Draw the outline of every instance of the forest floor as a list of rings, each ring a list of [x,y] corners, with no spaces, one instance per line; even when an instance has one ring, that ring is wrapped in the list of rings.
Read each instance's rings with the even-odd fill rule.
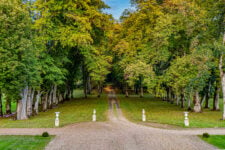
[[[145,126],[133,123],[129,121],[124,117],[120,108],[119,102],[114,93],[109,93],[109,104],[108,117],[110,119],[106,122],[94,122],[78,123],[70,125],[60,128],[39,128],[34,129],[30,128],[22,128],[0,129],[0,135],[36,135],[46,131],[53,135],[57,135],[49,144],[46,148],[48,150],[77,150],[75,149],[84,150],[96,150],[94,149],[103,150],[114,150],[118,149],[129,150],[135,150],[140,149],[145,150],[151,149],[170,150],[185,150],[189,149],[194,150],[201,150],[216,149],[216,148],[205,142],[200,139],[197,135],[201,135],[202,133],[207,132],[211,135],[213,134],[218,135],[225,135],[225,129],[215,129],[211,128],[197,129],[184,129],[180,130],[172,129],[163,129]]]

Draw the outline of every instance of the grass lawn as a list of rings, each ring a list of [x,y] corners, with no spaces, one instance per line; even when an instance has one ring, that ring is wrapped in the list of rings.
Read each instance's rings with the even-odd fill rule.
[[[106,119],[106,112],[108,108],[108,103],[106,95],[102,95],[101,99],[96,97],[98,96],[94,95],[93,96],[89,96],[89,98],[87,99],[79,98],[73,99],[75,100],[68,101],[63,104],[61,104],[56,108],[49,110],[46,112],[41,112],[36,116],[29,118],[31,119],[25,120],[20,120],[22,121],[17,120],[15,121],[10,118],[8,118],[0,119],[0,128],[50,128],[54,127],[55,116],[55,112],[60,112],[60,117],[59,115],[60,123],[60,127],[73,123],[80,122],[87,122],[92,120],[93,109],[96,109],[97,121],[105,121]],[[83,95],[78,90],[77,94],[80,98]]]
[[[142,109],[145,109],[147,122],[159,123],[166,124],[174,125],[184,127],[183,123],[184,119],[184,115],[183,113],[187,109],[183,109],[178,106],[174,104],[169,103],[165,101],[155,99],[155,98],[148,96],[143,97],[145,98],[139,98],[139,96],[132,96],[126,99],[124,95],[119,95],[118,97],[120,101],[121,107],[125,116],[130,120],[134,122],[141,122]],[[225,127],[225,121],[220,120],[222,116],[222,111],[212,111],[208,109],[204,109],[202,113],[197,113],[191,112],[189,113],[190,127],[199,127],[203,128],[208,127]]]
[[[221,149],[225,149],[225,141],[224,143],[225,139],[225,135],[210,135],[210,137],[208,138],[204,138],[201,136],[200,136],[202,140],[206,141],[206,142],[215,146]]]
[[[50,142],[53,137],[53,136],[48,137],[34,136],[19,136],[4,135],[0,136],[0,149],[3,150],[44,150],[45,146]]]

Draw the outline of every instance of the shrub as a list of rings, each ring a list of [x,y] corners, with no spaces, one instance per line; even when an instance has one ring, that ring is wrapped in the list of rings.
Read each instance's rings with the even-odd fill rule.
[[[43,132],[42,135],[42,137],[49,137],[49,133],[47,132]]]
[[[207,133],[203,133],[202,137],[203,135],[203,138],[209,138],[211,136]]]

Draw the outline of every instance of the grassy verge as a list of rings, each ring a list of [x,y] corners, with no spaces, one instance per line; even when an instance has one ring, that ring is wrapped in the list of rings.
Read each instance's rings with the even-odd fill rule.
[[[184,115],[183,112],[187,109],[183,109],[178,106],[175,105],[161,100],[158,100],[154,98],[149,96],[145,96],[144,98],[140,98],[137,96],[132,96],[126,99],[124,95],[119,95],[120,103],[121,103],[121,107],[126,117],[130,120],[134,122],[141,122],[141,117],[142,109],[145,109],[146,112],[147,122],[149,122],[167,124],[184,127],[183,123],[184,119]],[[220,120],[222,115],[222,111],[212,111],[209,109],[204,109],[202,113],[197,113],[191,112],[189,113],[190,127],[199,127],[203,128],[208,127],[225,127],[225,121]]]
[[[40,112],[37,116],[31,117],[31,118],[27,120],[23,120],[19,121],[19,120],[15,121],[10,118],[8,118],[0,119],[0,128],[50,128],[54,127],[55,113],[56,112],[60,112],[60,117],[59,115],[60,123],[60,127],[70,124],[80,122],[87,122],[92,120],[92,117],[93,109],[96,109],[97,113],[96,112],[97,117],[97,121],[105,121],[106,119],[106,112],[108,108],[108,104],[107,100],[106,95],[102,95],[101,99],[96,97],[97,96],[91,96],[87,99],[79,98],[73,99],[75,100],[68,101],[63,104],[61,104],[56,108],[49,110],[46,112]]]
[[[200,136],[202,140],[206,141],[206,142],[215,146],[221,149],[225,149],[225,141],[224,143],[225,139],[225,135],[210,135],[210,137],[208,138],[204,138],[201,136]]]
[[[15,136],[3,135],[5,136],[0,136],[0,149],[3,150],[44,150],[45,146],[50,142],[53,137],[53,136],[48,137],[34,136]]]

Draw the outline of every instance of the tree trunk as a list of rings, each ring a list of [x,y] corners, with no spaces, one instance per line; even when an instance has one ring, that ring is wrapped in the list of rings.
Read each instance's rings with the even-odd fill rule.
[[[99,99],[101,95],[101,90],[100,83],[98,83],[98,95]]]
[[[135,85],[135,94],[138,95],[139,90],[138,92],[138,87],[139,86]]]
[[[168,88],[168,97],[167,101],[170,102],[172,99],[172,92],[170,88]]]
[[[58,98],[58,103],[61,103],[63,101],[63,97],[61,93],[59,91]]]
[[[92,77],[88,76],[87,83],[87,94],[89,94],[90,96],[92,89],[91,82],[91,78]]]
[[[140,96],[142,99],[144,94],[143,91],[143,77],[139,77],[140,83]]]
[[[126,97],[129,97],[128,88],[128,86],[126,82],[126,87],[125,91]]]
[[[171,98],[172,98],[170,102],[172,104],[173,104],[176,98],[175,94],[172,92],[171,94]]]
[[[17,103],[16,117],[17,120],[22,120],[22,115],[21,117],[22,113],[22,100],[18,100]]]
[[[169,95],[170,91],[168,87],[166,90],[167,95],[166,93],[166,101],[169,101],[170,97],[169,98],[170,93]]]
[[[220,59],[220,68],[221,80],[221,84],[223,96],[223,114],[222,119],[225,120],[225,75],[223,71],[222,65],[223,61],[222,63],[223,59],[222,57],[224,56],[221,56]]]
[[[176,105],[179,106],[180,98],[178,94],[177,93],[176,100]]]
[[[60,101],[60,95],[61,97],[59,90],[56,95],[57,99],[56,97],[56,105],[58,105]]]
[[[69,96],[70,92],[70,87],[67,85],[64,95],[64,100],[69,101],[70,100]]]
[[[72,99],[72,90],[70,90],[69,93],[69,100]]]
[[[3,116],[3,112],[2,99],[2,94],[0,90],[0,116]]]
[[[42,101],[42,111],[45,111],[43,112],[47,111],[47,107],[48,103],[47,105],[48,101],[48,91],[43,98]]]
[[[182,91],[181,96],[181,108],[184,108],[184,93]]]
[[[225,120],[225,74],[223,70],[223,51],[220,57],[219,66],[220,73],[221,83],[221,84],[223,96],[223,114],[222,119]],[[225,44],[225,34],[224,32],[223,45]]]
[[[214,94],[213,105],[213,109],[214,111],[218,111],[219,109],[219,99],[220,89],[219,85],[216,85],[215,91]]]
[[[30,109],[32,109],[31,100],[31,94],[32,90],[29,86],[28,90],[27,99],[27,103],[26,108],[28,119],[31,115],[31,114],[30,111],[31,113]]]
[[[211,83],[209,82],[208,86],[205,97],[205,108],[209,108],[209,103],[210,95]]]
[[[57,85],[54,85],[53,88],[53,93],[52,97],[53,105],[56,105],[57,97]]]
[[[144,94],[143,90],[143,86],[141,85],[140,92],[140,96],[142,99]]]
[[[206,99],[206,95],[203,95],[200,100],[201,107],[202,106],[203,106],[204,103]]]
[[[84,98],[87,98],[87,83],[85,79],[83,86],[84,84]]]
[[[191,109],[192,111],[191,106],[191,98],[189,96],[188,101],[188,109],[186,109],[190,111]]]
[[[34,95],[35,89],[32,90],[32,88],[29,88],[28,91],[27,104],[27,115],[28,117],[32,116],[32,108]]]
[[[6,114],[12,114],[11,109],[11,100],[7,95],[6,100]]]
[[[39,90],[36,96],[36,99],[34,107],[34,112],[36,116],[39,112],[39,102],[41,98],[41,93]]]
[[[194,104],[194,110],[193,108],[194,112],[201,112],[201,105],[199,95],[199,94],[196,90],[195,94],[194,99],[195,104],[194,102],[195,106]]]
[[[209,98],[209,93],[207,93],[205,99],[205,107],[203,107],[208,109],[209,107],[209,100],[210,96]]]
[[[53,89],[52,87],[49,93],[49,96],[46,96],[49,98],[47,99],[48,105],[48,109],[52,109],[52,101],[53,93]]]
[[[28,90],[28,86],[27,86],[22,90],[21,94],[21,98],[23,99],[17,101],[17,120],[24,120],[28,118],[27,115],[27,110],[26,112],[27,106]]]

